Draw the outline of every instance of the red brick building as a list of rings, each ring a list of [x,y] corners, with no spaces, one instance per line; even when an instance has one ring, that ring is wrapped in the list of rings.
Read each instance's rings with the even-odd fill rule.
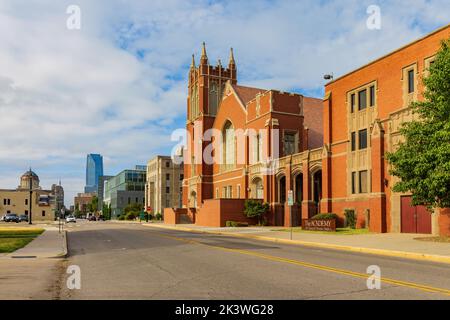
[[[209,64],[204,45],[198,68],[193,58],[189,74],[186,129],[188,133],[183,199],[184,209],[165,209],[165,223],[178,223],[182,221],[191,221],[203,226],[224,226],[227,220],[244,221],[243,208],[245,198],[261,199],[270,204],[269,224],[282,226],[299,225],[302,218],[306,219],[319,212],[338,214],[342,225],[345,210],[354,210],[358,227],[367,227],[376,232],[394,232],[450,234],[450,212],[446,209],[429,214],[424,207],[412,207],[410,195],[393,193],[391,189],[396,179],[389,175],[389,166],[384,157],[385,152],[395,150],[395,146],[402,138],[399,134],[399,126],[413,117],[409,108],[410,102],[422,98],[423,89],[421,80],[439,49],[441,40],[450,38],[450,26],[446,26],[421,39],[328,83],[325,88],[325,99],[321,100],[292,93],[238,86],[236,65],[232,50],[227,68],[218,63],[215,67]],[[291,212],[286,202],[289,190],[293,191],[294,205]],[[211,154],[212,162],[205,161],[205,154]]]
[[[227,68],[223,67],[220,62],[214,67],[209,62],[204,45],[198,68],[193,59],[189,75],[187,110],[188,117],[186,127],[189,135],[185,157],[185,173],[183,201],[187,209],[178,210],[178,213],[171,209],[165,211],[165,219],[169,224],[184,220],[176,215],[188,215],[198,224],[208,226],[224,226],[227,220],[246,221],[243,215],[243,207],[245,199],[251,198],[263,200],[271,204],[271,212],[268,216],[268,223],[275,225],[299,224],[302,218],[318,213],[321,195],[321,160],[323,149],[322,100],[286,92],[241,86],[237,84],[237,70],[232,49]],[[293,190],[295,204],[292,211],[292,219],[286,204],[288,190]],[[205,160],[205,153],[220,140],[223,142],[211,151],[212,164]],[[211,128],[216,134],[212,139],[208,136]]]
[[[441,41],[450,38],[450,26],[446,26],[414,42],[333,81],[325,86],[324,111],[324,144],[330,152],[323,160],[323,185],[322,212],[334,212],[342,216],[345,209],[355,210],[359,226],[369,225],[371,231],[380,232],[428,233],[450,235],[450,217],[448,211],[437,211],[431,214],[423,207],[411,207],[411,195],[394,193],[392,189],[396,178],[389,175],[389,165],[384,157],[385,152],[394,151],[396,146],[402,138],[399,133],[400,124],[413,118],[409,106],[412,101],[422,99],[423,88],[422,80],[440,47]]]

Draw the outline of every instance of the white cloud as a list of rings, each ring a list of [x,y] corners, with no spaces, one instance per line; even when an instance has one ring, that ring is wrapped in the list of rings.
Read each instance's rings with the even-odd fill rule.
[[[199,52],[201,42],[206,40],[210,62],[215,63],[221,57],[223,65],[227,63],[229,47],[234,46],[241,82],[262,87],[283,89],[300,88],[308,90],[323,86],[322,74],[332,72],[339,75],[390,51],[449,21],[450,4],[448,0],[378,1],[382,11],[382,30],[372,31],[366,29],[366,8],[374,1],[205,1],[167,0],[149,1],[43,1],[3,0],[0,4],[0,133],[0,176],[7,177],[0,181],[6,187],[16,187],[16,178],[29,164],[39,169],[42,181],[53,181],[61,176],[70,197],[82,187],[86,154],[92,152],[102,153],[108,161],[106,169],[110,174],[137,163],[143,163],[158,151],[171,149],[169,135],[176,123],[183,124],[187,91],[185,80],[192,52]],[[66,30],[66,7],[75,2],[82,9],[82,28],[79,32]]]

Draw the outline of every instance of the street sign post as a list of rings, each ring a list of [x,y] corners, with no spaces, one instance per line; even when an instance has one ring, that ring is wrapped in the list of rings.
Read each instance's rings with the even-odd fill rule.
[[[294,203],[293,190],[289,190],[288,193],[288,202],[290,218],[290,228],[291,226],[290,233],[290,240],[292,240],[293,234],[293,222],[292,211],[292,207]]]

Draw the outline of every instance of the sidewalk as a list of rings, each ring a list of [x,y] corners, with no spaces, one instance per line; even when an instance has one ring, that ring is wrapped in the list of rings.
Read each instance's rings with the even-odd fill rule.
[[[280,227],[259,227],[237,228],[218,228],[202,227],[191,224],[185,225],[149,224],[142,224],[146,226],[192,232],[196,232],[216,234],[282,243],[315,247],[388,256],[427,261],[446,263],[450,264],[450,244],[446,243],[431,242],[414,240],[415,238],[426,237],[429,235],[405,234],[390,233],[380,234],[337,235],[334,234],[308,233],[294,232],[290,241],[290,232],[286,231],[271,231],[274,229],[280,229]]]
[[[64,258],[67,254],[67,244],[66,231],[58,232],[58,227],[47,225],[39,225],[46,230],[40,235],[23,248],[9,254],[0,257],[1,258],[23,258],[27,257],[40,258]]]

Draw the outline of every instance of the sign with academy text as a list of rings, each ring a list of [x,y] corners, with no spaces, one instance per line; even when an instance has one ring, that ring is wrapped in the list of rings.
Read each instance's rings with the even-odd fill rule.
[[[336,220],[334,219],[304,219],[302,222],[302,230],[321,231],[336,231]]]

